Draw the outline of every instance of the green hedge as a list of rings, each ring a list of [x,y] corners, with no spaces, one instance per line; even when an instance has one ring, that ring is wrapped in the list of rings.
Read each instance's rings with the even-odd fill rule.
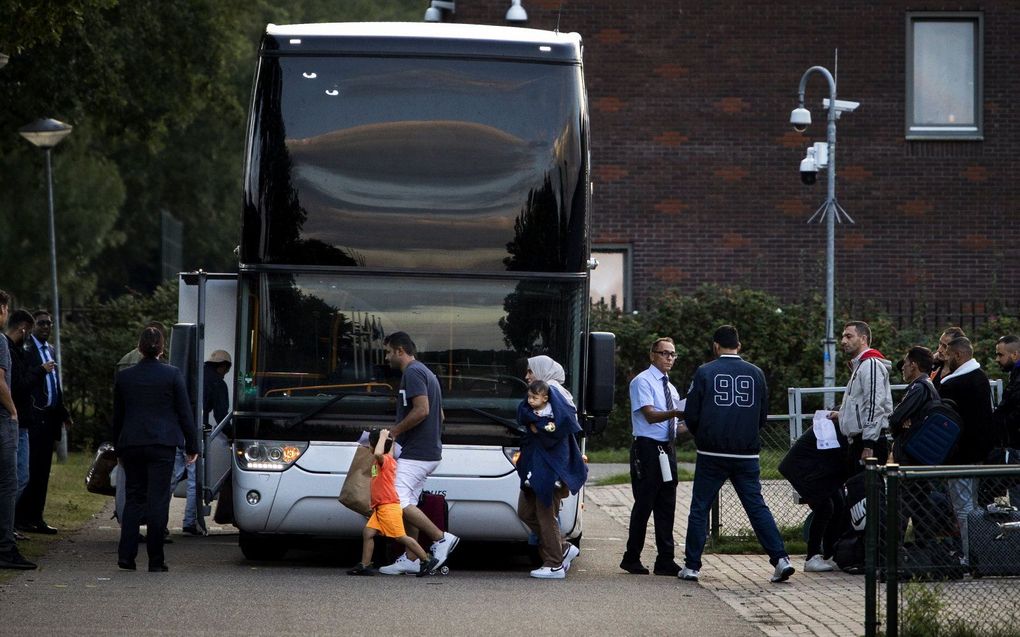
[[[651,302],[645,310],[626,314],[600,306],[594,307],[592,329],[614,332],[617,338],[617,378],[615,407],[607,431],[589,442],[590,448],[599,449],[630,446],[629,381],[649,365],[648,347],[654,338],[668,336],[675,340],[678,357],[670,376],[675,385],[685,390],[697,366],[711,359],[711,336],[717,326],[728,323],[737,327],[741,337],[743,356],[764,370],[770,390],[769,413],[782,415],[788,411],[787,392],[788,387],[822,386],[822,358],[825,306],[819,297],[800,304],[784,303],[764,292],[739,288],[705,285],[689,295],[670,290]],[[875,309],[851,317],[837,310],[836,337],[847,320],[864,320],[873,328],[874,346],[895,362],[913,345],[936,346],[942,328],[932,331],[918,327],[896,328],[886,315]],[[970,336],[975,343],[976,357],[990,377],[1003,377],[994,360],[994,342],[1003,334],[1020,332],[1020,321],[1015,317],[989,316],[988,321]],[[849,375],[844,356],[838,350],[837,365],[837,383],[845,383]],[[902,381],[894,373],[894,382]]]
[[[138,335],[146,323],[155,320],[163,322],[168,329],[176,322],[178,298],[178,282],[172,281],[161,286],[151,295],[126,294],[107,303],[74,310],[68,315],[63,324],[62,336],[63,377],[66,403],[76,423],[70,434],[69,443],[72,448],[92,450],[100,443],[108,439],[112,415],[112,391],[117,362],[137,345]]]

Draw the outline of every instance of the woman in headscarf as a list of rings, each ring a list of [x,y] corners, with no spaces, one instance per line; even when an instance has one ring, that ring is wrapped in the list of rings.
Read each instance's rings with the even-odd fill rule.
[[[547,579],[562,579],[579,552],[578,548],[566,542],[559,527],[558,514],[562,498],[578,493],[587,478],[587,469],[575,436],[581,430],[577,420],[576,408],[570,393],[563,385],[566,379],[563,367],[546,355],[528,358],[528,369],[525,377],[529,385],[529,396],[518,407],[518,422],[524,427],[517,467],[521,482],[518,510],[519,518],[539,537],[539,550],[544,564],[530,573],[532,577]],[[544,388],[547,393],[547,403],[537,399]],[[540,404],[544,405],[540,410],[534,407]]]

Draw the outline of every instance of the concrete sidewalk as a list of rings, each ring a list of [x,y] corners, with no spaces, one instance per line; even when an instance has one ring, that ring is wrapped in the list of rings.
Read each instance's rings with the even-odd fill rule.
[[[708,589],[745,619],[753,623],[767,635],[781,636],[794,635],[840,636],[864,634],[864,577],[845,574],[838,571],[827,573],[803,573],[804,555],[790,556],[798,572],[786,583],[773,584],[768,581],[773,570],[765,554],[759,555],[705,555],[699,583],[683,583]],[[629,525],[630,512],[633,502],[630,484],[585,488],[587,502],[600,508],[626,529]],[[678,563],[682,564],[686,526],[693,482],[680,482],[678,492],[674,533]],[[655,559],[653,524],[650,518],[643,560],[647,565]]]

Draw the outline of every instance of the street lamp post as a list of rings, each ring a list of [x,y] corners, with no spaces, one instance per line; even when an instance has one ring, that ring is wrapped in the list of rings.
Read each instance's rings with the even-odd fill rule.
[[[806,183],[814,183],[813,172],[823,165],[827,167],[827,198],[808,221],[824,219],[827,225],[826,254],[826,334],[823,344],[823,371],[825,387],[835,387],[835,357],[834,316],[835,224],[845,219],[852,224],[853,220],[839,204],[835,196],[836,122],[842,112],[852,112],[859,104],[854,102],[836,100],[836,83],[831,73],[825,67],[813,66],[801,76],[798,93],[798,107],[791,112],[790,121],[798,132],[803,132],[811,122],[810,112],[805,108],[805,93],[807,80],[811,74],[817,72],[825,78],[829,87],[830,97],[822,106],[828,110],[827,127],[827,140],[822,153],[809,148],[808,155],[801,165],[802,180]],[[824,396],[826,409],[832,409],[834,405],[834,394],[827,392]]]
[[[62,374],[62,365],[60,331],[60,311],[56,254],[55,222],[51,152],[53,147],[58,144],[72,132],[73,127],[55,119],[41,119],[19,128],[20,135],[35,146],[45,150],[47,176],[51,277],[52,291],[54,348],[58,374]],[[66,450],[65,443],[62,439],[61,446]]]

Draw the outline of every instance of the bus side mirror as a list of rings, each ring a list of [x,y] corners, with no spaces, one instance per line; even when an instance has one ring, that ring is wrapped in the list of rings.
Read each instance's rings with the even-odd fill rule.
[[[607,332],[593,332],[589,334],[588,349],[588,369],[586,391],[586,411],[590,418],[590,433],[598,434],[605,430],[614,403],[615,367],[615,335]]]

